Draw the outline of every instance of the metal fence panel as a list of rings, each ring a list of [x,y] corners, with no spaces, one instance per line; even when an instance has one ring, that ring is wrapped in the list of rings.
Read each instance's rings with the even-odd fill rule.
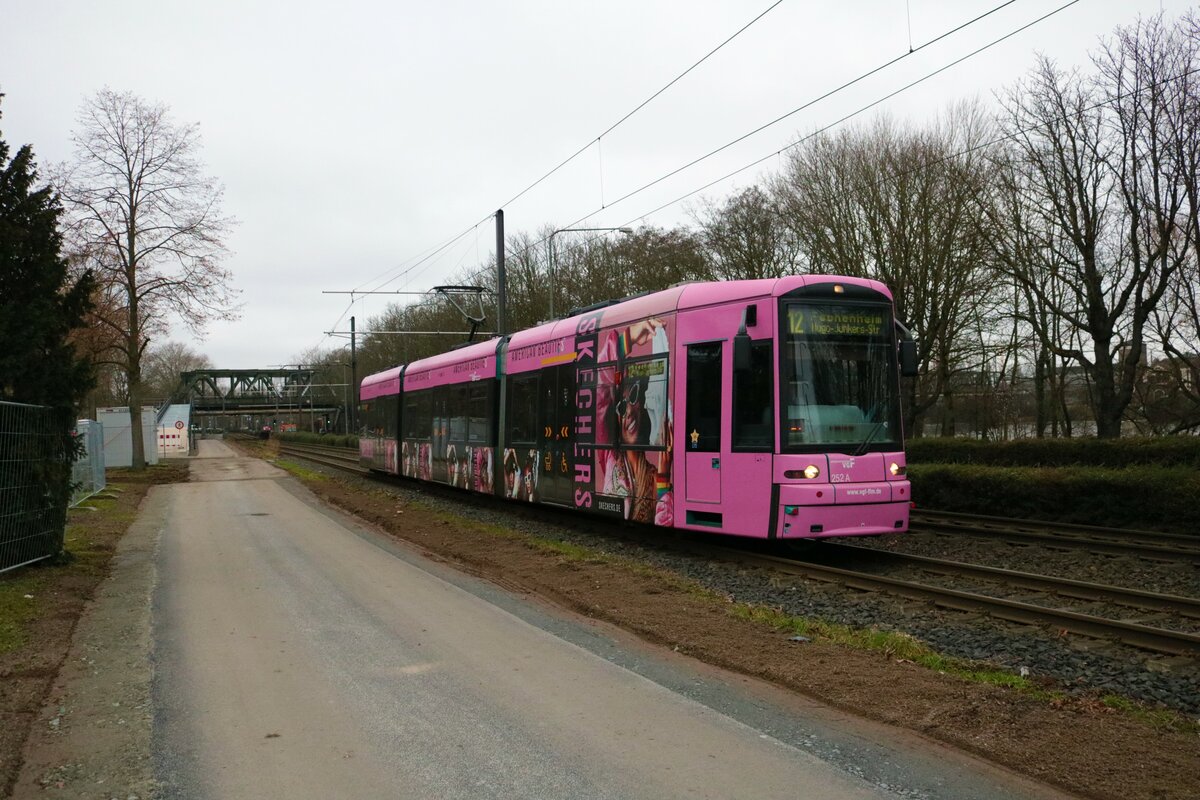
[[[78,420],[76,424],[76,434],[83,443],[84,450],[72,467],[72,494],[70,506],[74,506],[104,489],[106,485],[103,425],[95,420]]]
[[[129,407],[97,408],[97,418],[104,427],[104,445],[106,466],[118,468],[132,466],[132,455],[131,416]],[[159,459],[155,422],[156,412],[153,406],[143,406],[141,414],[143,437],[143,450],[146,464],[157,464]]]
[[[62,550],[68,497],[69,455],[67,451],[69,440],[63,433],[67,428],[58,423],[56,410],[46,407],[0,402],[0,572],[55,555]]]

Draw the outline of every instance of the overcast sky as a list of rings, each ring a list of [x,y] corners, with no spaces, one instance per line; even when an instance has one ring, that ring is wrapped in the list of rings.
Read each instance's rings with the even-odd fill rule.
[[[1005,0],[782,0],[683,0],[367,2],[107,0],[0,0],[0,134],[11,145],[32,144],[40,165],[70,157],[69,137],[82,99],[104,86],[168,105],[176,122],[200,124],[203,162],[225,187],[224,212],[240,221],[228,239],[229,261],[244,304],[241,321],[213,324],[198,347],[223,369],[290,364],[311,346],[339,346],[322,332],[347,329],[353,313],[360,329],[394,297],[351,298],[322,291],[371,289],[427,290],[463,267],[485,263],[495,244],[489,215],[504,205],[508,233],[575,224],[594,227],[685,224],[701,197],[718,199],[779,169],[774,157],[679,203],[671,202],[732,172],[1063,6],[1068,0],[1018,0],[956,34],[922,49],[921,45],[997,6]],[[1081,0],[1074,5],[862,115],[864,122],[880,111],[915,122],[933,121],[953,101],[991,95],[1029,70],[1038,51],[1066,65],[1083,64],[1101,35],[1161,9],[1176,17],[1192,4],[1178,0]],[[647,190],[621,198],[742,135],[909,51],[917,53]],[[511,198],[600,134],[768,8],[766,15],[559,172],[510,204]],[[469,230],[442,255],[413,267],[421,255]]]

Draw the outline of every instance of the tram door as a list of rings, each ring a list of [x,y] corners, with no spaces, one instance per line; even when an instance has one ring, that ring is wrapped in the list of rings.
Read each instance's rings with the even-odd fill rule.
[[[539,424],[539,441],[538,496],[542,501],[554,503],[569,504],[572,498],[572,485],[570,472],[571,434],[573,429],[574,377],[574,364],[567,364],[543,369],[540,374]]]
[[[449,440],[448,388],[443,386],[432,389],[432,431],[431,444],[432,456],[431,460],[432,468],[430,479],[437,482],[448,483],[448,468],[447,453]]]
[[[773,397],[773,348],[767,315],[760,312],[752,350],[752,371],[736,376],[733,369],[732,342],[741,322],[744,306],[738,305],[679,313],[676,333],[682,346],[677,370],[676,403],[684,412],[676,415],[675,452],[682,451],[683,475],[676,475],[677,487],[683,490],[676,500],[676,525],[763,537],[768,535],[771,503],[775,419]]]
[[[722,451],[721,447],[724,341],[691,343],[685,347],[686,369],[686,404],[684,449],[685,453],[685,496],[688,503],[714,504],[711,510],[699,508],[689,515],[695,519],[714,520],[722,497]]]

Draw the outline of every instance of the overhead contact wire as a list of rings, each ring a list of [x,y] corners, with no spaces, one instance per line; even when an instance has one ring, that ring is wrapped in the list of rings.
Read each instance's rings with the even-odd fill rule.
[[[610,207],[642,192],[751,137],[876,74],[958,32],[1013,4],[1016,0],[1007,1],[976,17],[862,74],[778,117],[677,168],[609,203]],[[1080,1],[1074,0],[1068,6]],[[1056,11],[1045,16],[1052,16]]]
[[[637,215],[626,221],[627,225],[658,212],[758,165],[797,147],[809,140],[871,109],[909,89],[987,50],[1080,2],[1080,0],[1071,1],[985,45],[858,109],[782,148],[755,160],[651,210]],[[671,175],[667,175],[637,191],[641,192]],[[633,192],[614,202],[609,207],[638,193]],[[594,211],[570,224],[575,225],[591,216]],[[966,154],[987,145],[981,145],[956,155]],[[996,143],[1010,137],[1005,136],[991,143]],[[1186,76],[1176,76],[1170,80],[1179,79]],[[932,166],[936,161],[924,166]]]
[[[775,2],[727,38],[697,61],[611,125],[595,138],[590,140],[573,154],[507,201],[497,207],[502,208],[511,204],[571,162],[646,106],[672,86],[715,54],[781,4],[783,0]],[[449,240],[429,254],[383,283],[376,286],[370,291],[376,291],[397,279],[412,274],[420,274],[423,269],[413,273],[415,269],[491,218],[491,213],[466,230]],[[393,272],[397,268],[392,268],[360,285],[365,286],[374,282]]]
[[[973,57],[1078,3],[1081,0],[1072,0],[1062,6],[957,59],[894,91],[826,125],[788,145],[745,165],[675,199],[637,216],[635,219],[651,215],[680,202],[696,194],[797,147],[817,136],[871,109],[909,89]],[[977,149],[1003,141],[1012,136],[1004,136],[990,142],[980,145],[957,154],[953,154],[914,169],[918,169],[933,165],[943,160],[967,154]],[[1168,80],[1178,79],[1185,76],[1176,76]]]
[[[781,4],[784,0],[777,0],[773,4],[661,88],[594,138],[590,140],[571,155],[499,207],[503,208],[514,202],[578,157],[623,123],[700,65]]]

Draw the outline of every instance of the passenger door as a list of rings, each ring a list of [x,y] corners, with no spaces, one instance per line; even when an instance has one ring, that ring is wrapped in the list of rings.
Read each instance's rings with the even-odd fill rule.
[[[721,504],[721,442],[722,426],[721,401],[723,390],[723,367],[725,342],[717,341],[686,345],[685,432],[683,447],[685,454],[685,498],[690,503]],[[702,513],[701,518],[713,520]]]
[[[676,390],[677,403],[681,404],[683,425],[675,434],[675,450],[683,452],[682,498],[676,501],[675,525],[747,536],[767,536],[772,502],[772,469],[775,435],[773,350],[764,313],[758,315],[760,324],[753,350],[754,380],[733,374],[732,341],[740,326],[744,305],[728,305],[689,311],[678,316],[678,338],[682,347],[682,370]]]
[[[569,459],[573,426],[574,364],[568,364],[542,369],[540,379],[539,418],[540,422],[539,441],[538,495],[542,501],[559,504],[570,503],[572,488],[569,470]]]

